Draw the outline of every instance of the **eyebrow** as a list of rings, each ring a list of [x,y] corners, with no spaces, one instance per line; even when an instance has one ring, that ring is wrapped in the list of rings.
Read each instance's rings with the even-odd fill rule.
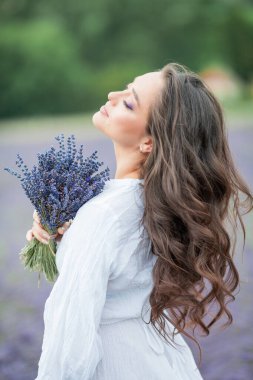
[[[131,89],[135,98],[137,102],[139,107],[141,107],[139,97],[134,88]],[[126,88],[128,89],[130,84],[127,84]]]

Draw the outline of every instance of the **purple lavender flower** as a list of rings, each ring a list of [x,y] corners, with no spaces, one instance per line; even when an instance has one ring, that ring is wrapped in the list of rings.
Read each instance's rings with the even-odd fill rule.
[[[22,175],[9,168],[4,169],[19,179],[26,194],[37,211],[41,221],[42,226],[52,235],[56,233],[58,228],[67,221],[74,218],[79,208],[89,200],[100,193],[102,191],[106,181],[110,179],[108,166],[104,171],[98,172],[99,168],[104,162],[97,162],[97,151],[93,152],[91,156],[84,159],[83,154],[83,146],[82,144],[77,152],[75,137],[73,134],[67,138],[67,147],[65,143],[64,135],[62,134],[54,138],[60,143],[58,152],[53,146],[44,153],[37,154],[38,160],[38,165],[33,167],[30,171],[20,155],[18,153],[16,164],[21,170]],[[48,280],[52,282],[56,274],[58,274],[55,262],[50,263],[55,267],[50,275],[47,268],[41,266],[41,261],[34,254],[38,253],[38,243],[42,249],[41,243],[34,239],[36,244],[31,247],[31,242],[25,247],[22,253],[23,260],[26,266],[33,270],[44,271]],[[48,248],[55,253],[55,242],[52,248],[49,244]],[[28,255],[26,250],[30,250]],[[39,256],[43,256],[41,252]],[[45,244],[43,248],[45,251]]]

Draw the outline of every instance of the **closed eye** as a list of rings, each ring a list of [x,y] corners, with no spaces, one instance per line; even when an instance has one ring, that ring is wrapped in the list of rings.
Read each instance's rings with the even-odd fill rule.
[[[124,99],[123,102],[126,108],[133,110],[133,106],[125,101]]]

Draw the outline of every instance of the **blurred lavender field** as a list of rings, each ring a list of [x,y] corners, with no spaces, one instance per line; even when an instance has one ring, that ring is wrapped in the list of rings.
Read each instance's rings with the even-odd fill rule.
[[[0,232],[0,258],[1,268],[0,285],[1,289],[0,326],[0,380],[33,380],[37,374],[37,366],[40,355],[44,328],[43,317],[44,304],[52,288],[43,277],[39,289],[37,285],[38,274],[24,270],[18,254],[25,243],[25,232],[31,227],[33,209],[26,197],[17,179],[1,169],[6,166],[15,168],[16,153],[20,153],[29,167],[36,162],[36,154],[54,144],[54,136],[63,131],[66,136],[72,133],[76,135],[78,145],[84,143],[84,155],[90,155],[94,150],[98,150],[99,161],[104,161],[103,169],[108,165],[111,170],[111,178],[115,175],[115,162],[112,142],[80,117],[75,120],[66,118],[56,121],[52,119],[45,120],[32,129],[33,123],[19,123],[20,127],[11,128],[11,123],[4,125],[0,129],[0,163],[1,175],[0,179],[1,189],[0,195],[1,209]],[[248,215],[244,217],[247,226],[247,238],[244,253],[242,257],[241,234],[238,240],[238,253],[235,260],[241,275],[241,286],[235,302],[228,304],[234,318],[234,322],[232,326],[224,330],[220,328],[221,322],[211,330],[211,336],[199,338],[203,354],[203,363],[200,370],[204,379],[209,380],[253,380],[253,325],[252,321],[253,311],[252,295],[253,291],[253,215]],[[253,189],[253,173],[252,169],[253,155],[252,145],[253,141],[253,125],[245,124],[241,122],[229,129],[229,139],[234,158],[240,171]],[[198,352],[195,346],[189,339],[185,338],[192,349],[197,361]]]

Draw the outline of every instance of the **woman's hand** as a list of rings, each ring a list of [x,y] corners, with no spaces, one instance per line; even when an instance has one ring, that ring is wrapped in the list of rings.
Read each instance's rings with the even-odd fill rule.
[[[28,230],[26,234],[26,238],[29,242],[34,237],[41,242],[47,245],[50,239],[50,236],[46,230],[44,230],[40,222],[40,221],[39,217],[35,209],[33,215],[33,219],[34,219],[33,223],[33,227],[29,230]],[[60,227],[57,230],[57,234],[52,236],[56,237],[55,238],[55,240],[59,242],[61,240],[62,236],[65,232],[70,226],[73,220],[69,220],[71,221],[66,222]]]

